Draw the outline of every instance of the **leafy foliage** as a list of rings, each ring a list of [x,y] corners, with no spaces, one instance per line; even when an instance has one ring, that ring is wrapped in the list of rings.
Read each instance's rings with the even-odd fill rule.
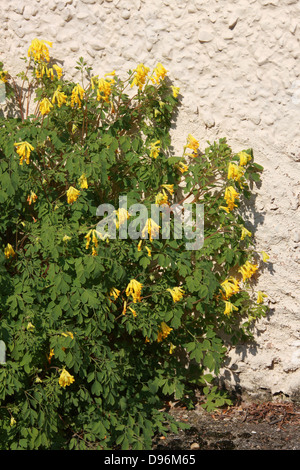
[[[252,321],[264,314],[266,307],[255,299],[249,282],[261,261],[254,249],[253,237],[245,232],[240,202],[251,195],[251,183],[259,181],[262,168],[254,162],[251,148],[234,155],[225,139],[212,143],[201,153],[196,139],[189,135],[182,156],[170,155],[170,128],[178,101],[178,89],[169,85],[165,70],[159,63],[151,75],[148,68],[141,64],[123,80],[113,72],[106,78],[94,77],[81,57],[77,66],[82,76],[82,85],[63,78],[61,69],[53,64],[47,54],[50,42],[34,40],[29,50],[25,73],[20,74],[21,86],[5,71],[0,76],[6,85],[8,109],[18,106],[18,113],[1,118],[0,129],[0,228],[2,249],[0,253],[0,337],[7,345],[7,363],[0,365],[0,440],[2,449],[150,449],[154,432],[166,433],[170,425],[173,431],[184,425],[176,423],[162,410],[165,400],[174,397],[192,407],[194,389],[202,386],[207,400],[204,404],[209,411],[230,401],[213,384],[226,355],[226,347],[219,332],[225,332],[235,341],[250,336]],[[139,240],[101,237],[97,229],[97,206],[108,202],[118,209],[119,197],[127,195],[128,204],[141,203],[150,208],[152,204],[176,204],[192,198],[193,203],[204,204],[205,222],[204,246],[198,250],[186,250],[186,238],[158,238]],[[234,292],[226,283],[236,281]],[[185,182],[184,194],[178,185]],[[124,222],[119,212],[119,227]],[[133,286],[134,298],[130,293],[129,285]]]

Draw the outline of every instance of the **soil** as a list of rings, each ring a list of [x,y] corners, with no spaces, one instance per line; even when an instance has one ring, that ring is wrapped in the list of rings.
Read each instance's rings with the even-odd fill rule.
[[[186,430],[180,430],[178,434],[171,433],[166,436],[157,436],[153,443],[153,450],[259,450],[300,450],[300,405],[289,402],[272,402],[254,403],[238,403],[232,406],[210,413],[197,404],[192,411],[170,403],[169,413],[178,421],[188,423],[190,427]]]

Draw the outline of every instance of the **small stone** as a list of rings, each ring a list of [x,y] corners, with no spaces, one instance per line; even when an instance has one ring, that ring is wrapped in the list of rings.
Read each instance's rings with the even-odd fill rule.
[[[237,23],[239,18],[235,16],[234,16],[230,18],[229,18],[228,22],[228,26],[230,30],[233,30],[235,27]]]
[[[24,9],[23,16],[26,20],[30,20],[31,18],[37,14],[38,10],[35,8],[29,5],[26,5]]]
[[[129,10],[123,10],[121,14],[122,18],[126,20],[128,20],[129,19],[131,14]]]
[[[190,447],[191,450],[195,450],[200,448],[200,445],[199,444],[195,442],[196,443],[192,443]]]
[[[200,43],[204,43],[211,42],[214,38],[213,34],[208,31],[202,30],[201,30],[198,35],[198,39]]]
[[[295,243],[299,243],[300,241],[300,231],[295,231],[297,232],[294,232],[293,236],[293,240]]]

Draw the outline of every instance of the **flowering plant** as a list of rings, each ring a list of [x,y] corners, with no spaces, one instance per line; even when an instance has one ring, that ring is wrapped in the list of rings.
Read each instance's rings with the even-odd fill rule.
[[[192,407],[195,389],[204,391],[203,405],[209,410],[229,402],[228,397],[213,385],[227,352],[221,331],[236,341],[251,336],[252,322],[265,313],[264,292],[255,293],[252,282],[266,258],[255,252],[253,236],[242,217],[242,201],[251,195],[250,185],[259,180],[262,167],[254,162],[251,148],[234,154],[224,138],[201,151],[198,139],[189,134],[181,156],[171,156],[169,131],[179,98],[179,88],[169,84],[166,70],[161,63],[152,70],[141,63],[122,80],[114,70],[99,79],[81,58],[76,66],[82,77],[80,83],[64,79],[64,72],[49,56],[50,42],[34,39],[29,49],[25,72],[20,75],[21,85],[0,67],[0,77],[7,90],[7,116],[0,118],[0,201],[2,208],[0,219],[2,249],[0,253],[1,284],[0,337],[6,344],[6,363],[0,365],[0,441],[3,449],[75,449],[150,448],[154,433],[166,433],[170,426],[173,431],[181,426],[160,410],[172,396]],[[114,227],[120,234],[125,225],[135,219],[134,214],[117,204],[121,196],[126,196],[129,205],[140,204],[149,209],[153,205],[174,212],[174,208],[188,200],[204,206],[204,237],[202,247],[196,250],[186,250],[186,237],[162,237],[162,222],[149,218],[141,225],[139,239],[113,238],[98,228],[97,207],[108,203],[114,207]]]

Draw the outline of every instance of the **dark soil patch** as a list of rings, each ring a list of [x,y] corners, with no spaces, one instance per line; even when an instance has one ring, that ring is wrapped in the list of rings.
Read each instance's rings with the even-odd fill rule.
[[[210,413],[206,412],[199,404],[192,410],[188,410],[181,407],[171,407],[170,414],[178,421],[189,423],[190,428],[186,430],[180,430],[178,435],[170,433],[167,437],[159,436],[153,442],[153,450],[263,450],[300,450],[300,406],[292,403],[263,402],[265,403],[243,403]]]

